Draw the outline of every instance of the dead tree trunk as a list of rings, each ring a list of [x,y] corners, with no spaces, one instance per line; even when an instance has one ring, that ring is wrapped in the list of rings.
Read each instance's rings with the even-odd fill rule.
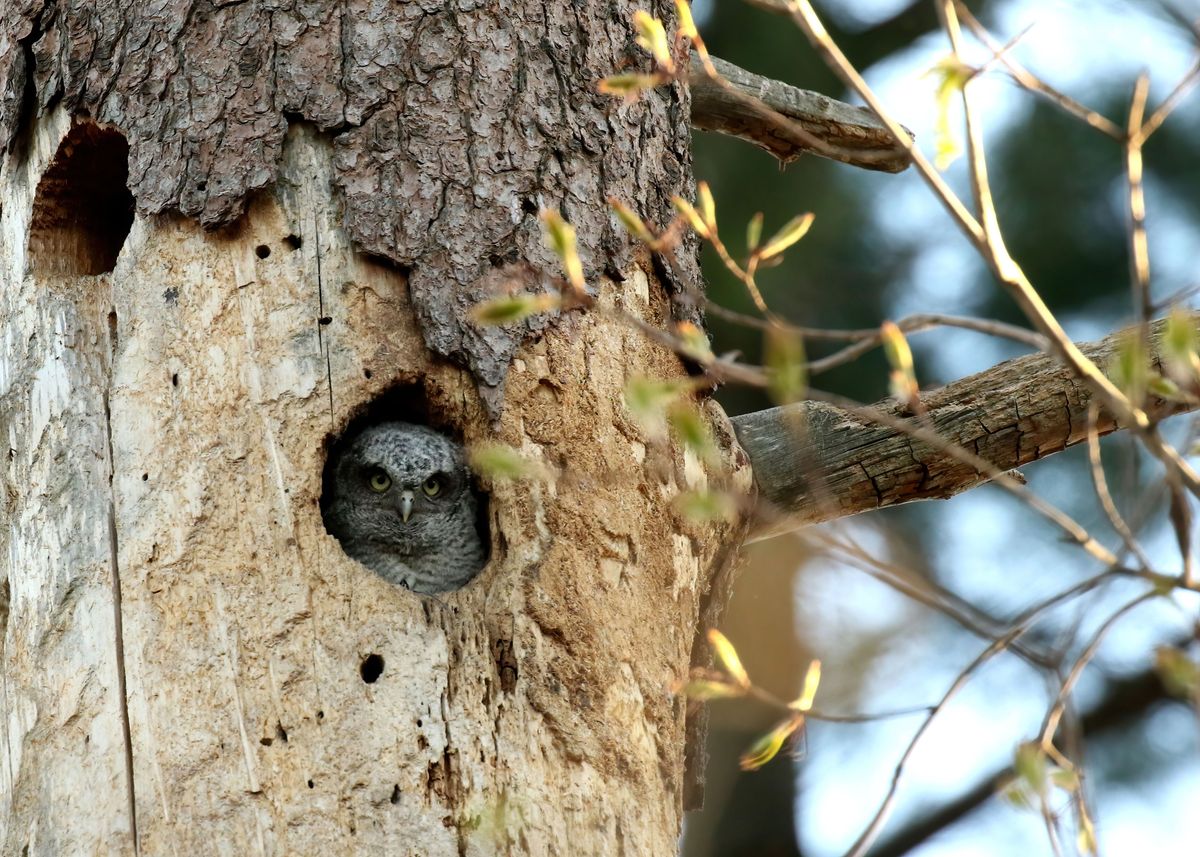
[[[675,493],[706,482],[705,468],[679,451],[657,456],[620,405],[628,375],[681,376],[680,361],[631,330],[594,314],[572,314],[543,331],[479,329],[466,320],[472,303],[511,279],[531,287],[556,264],[542,243],[538,209],[558,207],[575,225],[598,298],[656,325],[671,319],[673,294],[698,279],[690,260],[664,280],[621,234],[602,204],[609,194],[634,203],[648,220],[667,220],[671,194],[690,192],[686,92],[681,86],[626,106],[596,93],[595,82],[634,52],[629,2],[599,7],[531,2],[490,6],[129,2],[5,4],[0,13],[0,139],[3,143],[0,418],[5,433],[3,723],[0,827],[3,853],[284,854],[671,853],[681,821],[685,705],[666,690],[688,665],[707,572],[737,528],[689,524],[668,507]],[[572,474],[560,482],[490,484],[491,563],[466,589],[434,601],[393,587],[345,556],[323,527],[318,505],[326,443],[356,415],[390,391],[393,405],[422,415],[468,442],[495,438]]]

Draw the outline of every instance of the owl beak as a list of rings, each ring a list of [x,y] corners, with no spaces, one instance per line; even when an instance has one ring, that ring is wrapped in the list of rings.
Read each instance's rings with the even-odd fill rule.
[[[403,491],[401,495],[400,506],[402,521],[406,523],[408,522],[412,512],[414,499],[412,491]]]

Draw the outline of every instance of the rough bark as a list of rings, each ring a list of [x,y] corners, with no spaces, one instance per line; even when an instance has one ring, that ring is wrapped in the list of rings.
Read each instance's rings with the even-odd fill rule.
[[[990,477],[944,451],[890,426],[875,423],[827,403],[808,401],[731,418],[740,442],[752,463],[760,503],[751,538],[762,538],[810,524],[917,500],[946,499],[987,481]],[[893,400],[876,406],[890,416],[908,420],[916,427],[931,427],[941,438],[974,454],[1005,472],[1086,441],[1088,409],[1093,397],[1089,389],[1053,356],[1036,354],[1008,361],[920,396],[926,415],[919,419],[904,413]],[[1111,363],[1128,331],[1079,347],[1100,367]],[[1149,398],[1146,410],[1154,420],[1192,409],[1194,405]],[[1101,410],[1097,424],[1099,434],[1107,434],[1121,427]],[[1166,322],[1152,324],[1152,353],[1156,355]]]
[[[631,246],[598,200],[618,196],[651,223],[669,220],[671,195],[688,192],[690,183],[686,88],[676,85],[628,105],[596,92],[596,81],[624,64],[647,61],[635,44],[629,18],[637,4],[418,2],[263,0],[236,3],[211,0],[9,0],[0,6],[0,149],[13,142],[24,116],[60,103],[73,115],[86,115],[122,129],[130,144],[130,186],[142,215],[179,211],[214,229],[234,223],[252,192],[275,183],[288,125],[304,119],[332,135],[336,155],[331,180],[344,206],[343,225],[356,247],[405,268],[421,334],[430,349],[470,367],[481,384],[494,417],[499,411],[503,378],[520,341],[542,322],[482,331],[465,321],[470,307],[500,279],[495,272],[517,262],[553,272],[556,263],[543,245],[537,211],[557,207],[578,227],[584,266],[591,275],[629,271]],[[672,286],[693,285],[698,277],[692,253],[682,253]],[[671,4],[660,0],[649,7],[669,21]]]

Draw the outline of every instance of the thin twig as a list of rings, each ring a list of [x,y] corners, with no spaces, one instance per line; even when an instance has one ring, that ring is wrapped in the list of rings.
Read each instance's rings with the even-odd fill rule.
[[[1048,752],[1053,745],[1054,737],[1066,706],[1066,702],[1086,667],[1094,657],[1099,647],[1109,632],[1121,618],[1138,606],[1161,595],[1157,589],[1152,589],[1129,602],[1113,613],[1099,628],[1073,665],[1044,721],[1040,739],[1041,746]]]
[[[1130,251],[1130,273],[1135,309],[1143,327],[1147,326],[1153,310],[1150,292],[1150,268],[1149,251],[1145,223],[1146,213],[1143,174],[1142,129],[1149,88],[1149,77],[1144,73],[1137,78],[1131,102],[1124,151],[1128,189],[1127,202],[1130,221],[1129,231]]]
[[[987,30],[974,16],[961,0],[955,0],[956,11],[963,21],[976,37],[988,47],[1000,60],[1017,83],[1031,92],[1044,97],[1068,113],[1076,117],[1115,140],[1123,140],[1124,134],[1119,126],[1096,111],[1089,108],[1051,86],[1030,72],[993,38]]]
[[[1152,565],[1133,533],[1117,508],[1109,490],[1103,468],[1097,425],[1099,410],[1095,402],[1089,403],[1087,433],[1089,461],[1095,491],[1104,512],[1113,528],[1121,538],[1126,547],[1137,559],[1143,570],[1149,570]]]

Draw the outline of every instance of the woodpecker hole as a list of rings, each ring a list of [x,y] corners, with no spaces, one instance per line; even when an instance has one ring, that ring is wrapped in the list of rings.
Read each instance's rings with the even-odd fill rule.
[[[364,682],[368,684],[372,684],[376,682],[382,674],[384,667],[384,660],[381,655],[373,653],[367,656],[362,662],[360,666],[360,674]]]
[[[75,125],[63,140],[49,166],[39,181],[33,206],[28,248],[30,269],[36,274],[54,276],[97,275],[112,271],[132,225],[134,214],[134,199],[128,188],[128,145],[122,133],[86,122]]]

